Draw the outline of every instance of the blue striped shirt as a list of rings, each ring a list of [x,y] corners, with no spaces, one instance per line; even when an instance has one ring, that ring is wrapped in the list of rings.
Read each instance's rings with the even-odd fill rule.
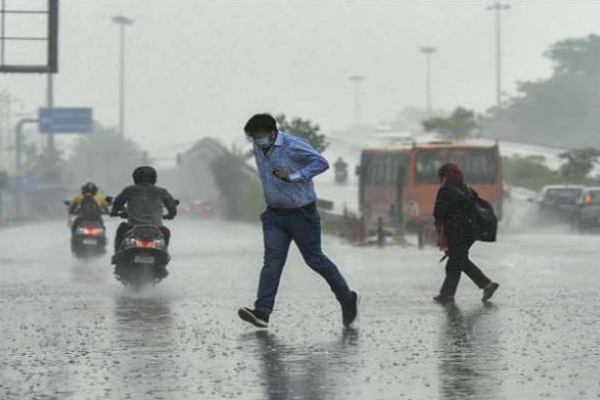
[[[254,153],[260,177],[262,182],[265,200],[268,206],[279,208],[298,208],[313,203],[317,199],[312,178],[326,171],[329,167],[327,160],[305,140],[296,136],[280,131],[275,142],[266,153],[258,146],[254,144]],[[278,168],[283,168],[290,176],[291,182],[284,181],[276,177],[272,172]]]

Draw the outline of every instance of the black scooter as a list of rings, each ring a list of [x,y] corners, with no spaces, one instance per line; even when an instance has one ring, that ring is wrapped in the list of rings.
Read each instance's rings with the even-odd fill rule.
[[[102,221],[88,221],[82,220],[76,215],[69,215],[69,224],[71,231],[71,250],[73,255],[80,259],[85,259],[101,257],[106,253],[106,247],[107,243],[106,230]],[[70,208],[71,202],[65,200],[64,204]]]
[[[148,285],[155,285],[165,278],[168,274],[166,267],[170,260],[167,244],[164,236],[159,227],[152,225],[136,225],[126,233],[122,242],[113,258],[113,264],[115,264],[115,275],[117,279],[126,286],[130,286],[137,290]],[[120,212],[118,217],[127,219],[127,212]]]

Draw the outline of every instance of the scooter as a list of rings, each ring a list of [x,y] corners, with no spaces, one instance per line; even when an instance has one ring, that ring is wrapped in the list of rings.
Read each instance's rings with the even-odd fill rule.
[[[126,233],[122,242],[113,258],[113,264],[115,264],[115,276],[123,285],[132,287],[137,290],[149,285],[155,285],[164,279],[168,274],[166,267],[170,260],[167,244],[164,236],[159,227],[152,225],[136,225]],[[127,219],[127,212],[121,212],[118,216]]]
[[[71,230],[71,250],[74,256],[81,259],[88,259],[103,256],[106,252],[107,239],[106,234],[106,229],[101,221],[88,221],[82,220],[76,215],[69,215],[69,226]],[[67,206],[72,205],[68,200],[63,203]]]

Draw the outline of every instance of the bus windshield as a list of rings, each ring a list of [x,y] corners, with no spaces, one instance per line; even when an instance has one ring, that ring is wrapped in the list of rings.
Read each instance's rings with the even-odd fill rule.
[[[498,175],[498,164],[496,148],[484,149],[462,148],[447,148],[445,149],[436,149],[420,150],[417,155],[416,164],[415,183],[420,184],[431,184],[439,182],[438,169],[443,165],[447,163],[454,163],[460,167],[465,177],[465,181],[469,184],[495,183]]]

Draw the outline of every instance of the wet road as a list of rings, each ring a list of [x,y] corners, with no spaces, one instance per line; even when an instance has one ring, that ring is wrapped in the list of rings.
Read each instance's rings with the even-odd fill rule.
[[[268,331],[257,331],[237,320],[236,309],[252,302],[261,261],[262,243],[259,226],[183,220],[173,223],[173,259],[170,277],[155,289],[141,295],[131,295],[113,279],[107,259],[87,264],[71,259],[65,225],[55,223],[0,229],[0,399],[371,399],[600,399],[600,275],[598,261],[600,236],[573,236],[557,233],[516,234],[505,236],[497,245],[475,245],[474,260],[494,279],[503,283],[493,304],[481,305],[479,291],[463,277],[455,307],[442,307],[431,302],[443,275],[436,250],[419,251],[413,248],[355,249],[329,237],[324,245],[328,254],[340,265],[350,282],[363,293],[360,322],[355,330],[342,330],[340,310],[323,282],[304,265],[295,249],[285,271],[277,308]]]

